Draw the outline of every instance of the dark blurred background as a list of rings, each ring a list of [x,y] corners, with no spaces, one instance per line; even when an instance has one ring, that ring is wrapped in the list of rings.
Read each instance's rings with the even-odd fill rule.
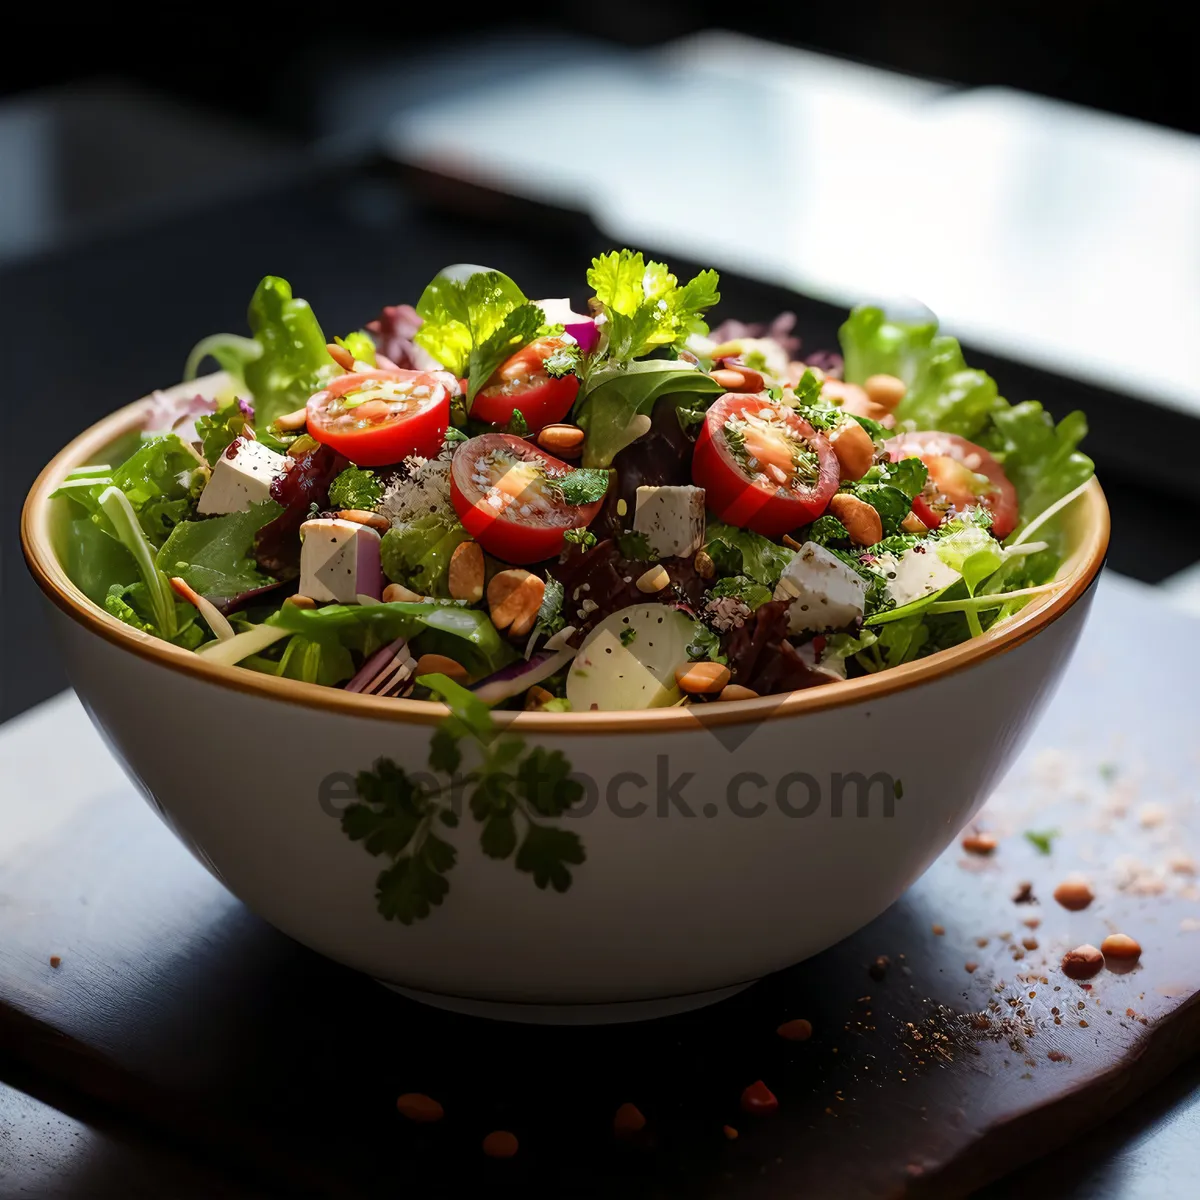
[[[1200,373],[1192,368],[1200,308],[1200,112],[1183,6],[1077,2],[967,6],[943,0],[845,5],[744,5],[611,0],[586,5],[380,6],[347,10],[215,5],[172,15],[169,25],[127,12],[84,18],[61,11],[9,20],[0,90],[0,317],[9,346],[0,465],[3,610],[0,621],[0,720],[64,687],[14,535],[20,503],[38,470],[68,438],[113,408],[178,378],[189,345],[206,332],[243,328],[245,301],[262,273],[286,274],[331,331],[359,326],[385,304],[409,300],[449,260],[502,266],[531,294],[579,292],[588,256],[615,243],[640,244],[682,266],[703,259],[722,270],[723,313],[758,320],[792,307],[809,348],[833,344],[840,313],[858,297],[901,291],[927,300],[1012,399],[1041,398],[1053,411],[1088,410],[1092,451],[1115,514],[1111,566],[1198,608],[1200,477],[1191,448],[1200,424]]]

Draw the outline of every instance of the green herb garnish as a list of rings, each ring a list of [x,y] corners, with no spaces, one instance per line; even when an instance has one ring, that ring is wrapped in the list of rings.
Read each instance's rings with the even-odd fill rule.
[[[1023,833],[1025,837],[1041,855],[1049,856],[1052,851],[1052,843],[1054,839],[1060,836],[1060,832],[1057,828],[1043,831],[1028,830]]]
[[[368,470],[352,466],[344,470],[334,479],[329,491],[330,508],[335,510],[344,509],[373,511],[378,503],[383,491],[382,485],[374,473]]]

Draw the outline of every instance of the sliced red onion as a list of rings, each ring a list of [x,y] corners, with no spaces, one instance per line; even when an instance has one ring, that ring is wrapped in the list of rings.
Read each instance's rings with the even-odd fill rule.
[[[344,690],[355,692],[363,692],[400,653],[407,650],[406,640],[402,637],[396,639],[370,656],[351,680],[344,685]]]
[[[544,652],[534,655],[530,660],[521,660],[493,674],[470,689],[484,703],[494,705],[519,694],[532,686],[553,675],[577,655],[577,649],[569,647],[557,652]]]
[[[600,335],[594,318],[577,313],[572,310],[569,298],[538,300],[535,305],[542,309],[547,324],[554,325],[561,324],[566,332],[578,343],[583,354],[590,354],[596,347]]]

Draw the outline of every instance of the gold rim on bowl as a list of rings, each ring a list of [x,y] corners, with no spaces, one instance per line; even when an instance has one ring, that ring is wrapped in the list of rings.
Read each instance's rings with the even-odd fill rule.
[[[24,503],[21,520],[22,549],[31,573],[47,597],[66,615],[113,645],[174,671],[186,673],[219,687],[321,710],[397,722],[427,725],[437,724],[448,711],[442,703],[370,696],[207,662],[196,654],[130,627],[92,603],[68,577],[52,547],[49,498],[70,471],[95,459],[116,439],[140,429],[149,400],[140,400],[109,415],[69,442],[40,473]],[[1086,506],[1085,533],[1060,567],[1058,589],[1034,597],[1019,613],[976,638],[916,661],[872,675],[832,685],[743,701],[705,704],[703,727],[776,720],[876,699],[932,681],[1018,647],[1065,613],[1094,581],[1104,561],[1110,534],[1109,511],[1100,485],[1094,478],[1077,503]],[[619,732],[656,734],[699,727],[700,719],[685,706],[632,712],[557,713],[499,712],[496,718],[527,733]]]

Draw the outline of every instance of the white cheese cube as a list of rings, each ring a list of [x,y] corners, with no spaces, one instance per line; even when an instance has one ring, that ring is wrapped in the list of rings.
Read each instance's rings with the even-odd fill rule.
[[[912,547],[898,557],[889,554],[880,556],[873,566],[887,577],[887,593],[898,608],[933,592],[940,591],[954,583],[961,577],[958,571],[946,564],[936,552],[936,543],[920,547]]]
[[[636,492],[636,504],[633,528],[646,536],[651,550],[660,558],[675,556],[684,557],[694,554],[703,544],[705,532],[705,489],[690,485],[680,486],[640,486]]]
[[[807,631],[822,632],[848,627],[864,615],[866,583],[857,573],[826,549],[809,541],[795,555],[783,572],[774,592],[774,600],[792,600],[789,610],[789,632],[795,634]]]
[[[303,523],[300,532],[302,539],[299,593],[319,602],[357,603],[361,594],[376,600],[381,599],[383,584],[380,562],[380,534],[372,528],[342,519],[313,519]]]
[[[246,511],[254,505],[269,499],[272,481],[288,469],[290,460],[254,440],[238,437],[214,464],[211,476],[198,501],[197,512],[203,515],[232,513]]]

